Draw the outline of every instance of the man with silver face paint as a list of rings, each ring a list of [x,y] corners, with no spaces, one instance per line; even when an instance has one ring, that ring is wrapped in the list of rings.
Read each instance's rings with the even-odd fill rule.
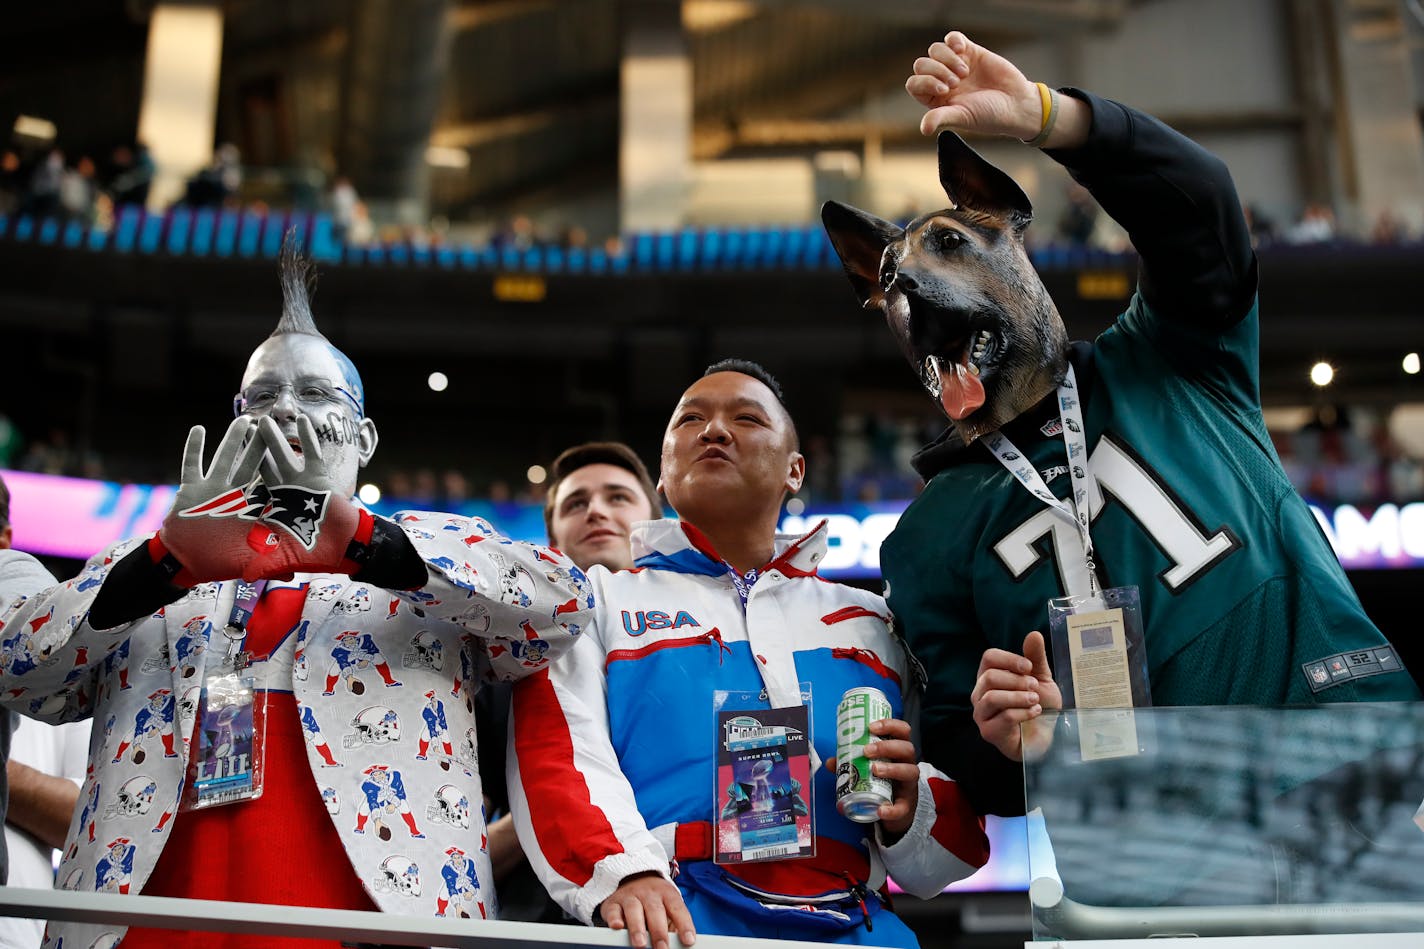
[[[378,519],[352,499],[358,473],[378,444],[375,423],[365,414],[364,389],[353,364],[318,332],[309,308],[310,267],[288,246],[281,262],[284,308],[276,329],[251,355],[235,405],[237,416],[206,466],[203,428],[190,431],[176,501],[156,536],[122,542],[95,555],[78,578],[25,597],[0,595],[0,640],[26,640],[0,657],[0,701],[30,717],[57,722],[93,717],[109,724],[93,748],[83,799],[95,801],[99,818],[71,826],[61,878],[70,889],[95,890],[112,840],[132,841],[127,893],[440,915],[435,890],[452,843],[467,851],[481,897],[470,904],[494,913],[482,814],[468,831],[426,820],[427,810],[452,785],[466,801],[482,799],[474,748],[417,747],[427,696],[474,691],[473,669],[506,681],[535,673],[570,646],[592,605],[583,574],[558,552],[510,541],[480,520],[419,512]],[[288,940],[64,923],[50,927],[49,944],[88,945],[106,935],[132,946],[281,946]],[[392,721],[391,741],[369,742],[358,724],[373,705]],[[155,789],[148,808],[111,806],[139,775]],[[376,820],[362,820],[370,796],[363,787],[378,772],[391,789]],[[243,758],[233,737],[265,709],[265,733]],[[471,732],[475,716],[465,702],[448,702],[450,732]],[[430,886],[391,887],[384,868],[393,859]],[[465,662],[408,662],[415,640]],[[240,680],[251,690],[223,706],[218,686]],[[526,578],[515,597],[503,593],[498,578],[513,572]],[[216,639],[178,651],[177,642],[197,628]],[[340,682],[304,671],[341,665]],[[387,592],[392,608],[371,610],[372,595]],[[124,744],[125,737],[142,733],[156,740]]]

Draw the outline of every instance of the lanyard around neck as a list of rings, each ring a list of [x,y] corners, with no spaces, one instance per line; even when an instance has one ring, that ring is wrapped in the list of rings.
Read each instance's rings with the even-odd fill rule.
[[[983,437],[984,444],[1007,470],[1031,493],[1061,517],[1076,526],[1081,542],[1089,589],[1085,591],[1068,590],[1070,594],[1082,592],[1097,594],[1100,588],[1095,574],[1094,552],[1089,529],[1089,492],[1094,485],[1089,465],[1079,392],[1073,367],[1069,364],[1064,380],[1057,388],[1060,422],[1067,452],[1067,462],[1072,484],[1072,493],[1068,501],[1058,499],[1050,490],[1028,457],[1016,448],[1002,431],[996,430]]]

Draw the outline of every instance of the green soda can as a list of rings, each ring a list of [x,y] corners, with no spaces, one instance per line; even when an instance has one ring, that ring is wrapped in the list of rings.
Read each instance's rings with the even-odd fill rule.
[[[837,708],[837,754],[836,785],[837,807],[842,815],[853,821],[868,823],[878,820],[878,807],[892,802],[892,786],[890,780],[872,775],[869,759],[864,755],[864,748],[873,737],[869,729],[870,722],[892,717],[892,710],[889,700],[881,690],[871,687],[857,687],[846,691]]]

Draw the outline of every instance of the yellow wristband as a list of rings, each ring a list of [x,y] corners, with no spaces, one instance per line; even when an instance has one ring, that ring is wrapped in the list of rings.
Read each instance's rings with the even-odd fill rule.
[[[1045,144],[1051,134],[1057,118],[1059,101],[1058,93],[1050,88],[1044,83],[1037,81],[1036,85],[1040,94],[1043,116],[1041,128],[1038,134],[1032,139],[1023,141],[1031,147],[1039,147]]]

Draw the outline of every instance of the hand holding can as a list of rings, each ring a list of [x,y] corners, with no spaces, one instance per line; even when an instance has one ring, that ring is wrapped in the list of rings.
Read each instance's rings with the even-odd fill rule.
[[[848,689],[837,707],[837,749],[836,782],[837,807],[841,814],[853,821],[868,823],[878,820],[880,806],[893,800],[891,781],[872,773],[871,760],[865,753],[865,747],[874,737],[869,726],[871,722],[889,718],[893,712],[888,699],[881,690],[871,687]]]

